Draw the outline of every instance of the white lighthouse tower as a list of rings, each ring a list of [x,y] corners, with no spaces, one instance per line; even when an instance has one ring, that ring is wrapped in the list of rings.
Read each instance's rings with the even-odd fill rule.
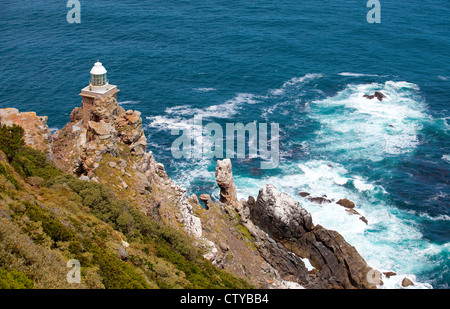
[[[107,77],[107,71],[101,62],[97,61],[92,68],[90,72],[91,78],[89,85],[82,89],[80,95],[82,98],[83,120],[83,124],[86,128],[89,121],[90,121],[91,113],[93,109],[95,102],[105,98],[106,97],[110,97],[117,100],[117,94],[119,90],[116,85],[109,84]]]

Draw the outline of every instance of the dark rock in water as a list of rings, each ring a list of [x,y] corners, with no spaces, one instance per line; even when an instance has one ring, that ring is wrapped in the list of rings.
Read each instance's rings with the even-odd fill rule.
[[[355,209],[351,208],[350,209],[346,209],[347,212],[351,214],[359,215],[359,211],[358,213]]]
[[[332,201],[323,197],[307,197],[308,200],[314,203],[318,204],[331,203]]]
[[[337,203],[337,204],[342,206],[346,208],[354,208],[355,206],[355,204],[351,201],[347,199],[340,199]]]
[[[366,94],[362,96],[369,99],[377,98],[380,101],[382,101],[385,97],[386,96],[381,93],[382,92],[377,91],[373,94],[375,95],[368,95]]]
[[[414,284],[411,280],[405,277],[402,281],[402,287],[404,287],[413,286]]]
[[[368,224],[368,220],[363,216],[362,215],[359,219],[365,223]]]
[[[381,101],[385,98],[385,94],[384,96],[381,92],[376,91],[374,95],[379,101]]]
[[[317,271],[317,278],[324,288],[374,288],[373,284],[368,282],[367,274],[371,269],[353,246],[347,243],[343,237],[336,231],[328,230],[319,225],[314,226],[310,215],[300,204],[287,194],[279,192],[273,185],[267,184],[260,191],[255,204],[250,207],[250,218],[258,227],[266,232],[273,239],[282,244],[292,252],[301,257],[308,259]]]
[[[383,274],[388,278],[392,277],[390,276],[394,276],[398,275],[394,272],[390,271],[388,272],[384,272]]]
[[[310,193],[306,192],[299,192],[299,194],[298,192],[299,196],[304,197],[306,197],[310,195]]]

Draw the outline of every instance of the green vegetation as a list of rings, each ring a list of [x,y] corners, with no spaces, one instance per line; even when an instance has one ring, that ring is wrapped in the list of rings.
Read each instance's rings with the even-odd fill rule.
[[[11,271],[4,270],[0,270],[0,289],[32,289],[34,285],[33,283],[24,273],[13,270]]]
[[[16,128],[6,130],[7,134],[0,137],[0,215],[0,288],[105,288],[109,289],[182,288],[251,288],[247,282],[215,267],[202,256],[203,252],[192,244],[192,239],[182,232],[155,221],[136,208],[132,203],[117,198],[108,187],[98,183],[82,181],[56,168],[42,152],[26,147],[20,142],[23,132]],[[81,265],[81,284],[69,284],[66,279],[68,269],[65,264],[71,259],[77,259]],[[121,240],[125,240],[130,244],[125,248]]]
[[[16,153],[24,144],[23,133],[24,135],[24,129],[20,126],[14,124],[13,126],[0,125],[0,149],[5,153],[10,163],[14,158]]]

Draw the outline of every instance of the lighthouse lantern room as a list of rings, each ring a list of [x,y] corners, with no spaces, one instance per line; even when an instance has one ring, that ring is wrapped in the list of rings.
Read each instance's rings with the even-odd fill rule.
[[[91,76],[91,80],[90,84],[93,86],[103,86],[107,84],[108,84],[107,75],[107,71],[104,67],[101,62],[97,61],[94,65],[90,72]]]

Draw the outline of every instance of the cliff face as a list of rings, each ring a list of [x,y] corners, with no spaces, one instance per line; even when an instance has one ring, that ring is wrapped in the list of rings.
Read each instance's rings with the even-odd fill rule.
[[[193,210],[186,197],[186,190],[175,184],[167,175],[162,164],[158,163],[154,158],[152,152],[146,152],[147,140],[142,129],[141,112],[129,110],[125,111],[117,102],[114,97],[107,97],[95,102],[93,109],[89,111],[91,120],[85,125],[82,118],[84,112],[81,108],[76,108],[72,111],[69,123],[60,131],[54,133],[54,159],[57,166],[86,180],[99,182],[108,185],[119,196],[135,203],[146,214],[171,226],[178,227],[183,226],[188,233],[201,238],[201,221],[193,215]]]
[[[33,112],[21,112],[14,108],[7,108],[5,109],[0,109],[0,125],[5,125],[10,126],[14,124],[21,126],[24,130],[24,141],[27,146],[43,151],[49,159],[53,159],[53,145],[51,132],[47,124],[48,116],[38,116]]]
[[[256,225],[268,233],[274,239],[295,254],[309,260],[316,270],[312,276],[317,284],[326,288],[370,288],[374,286],[367,281],[367,274],[371,269],[357,252],[355,248],[348,244],[338,232],[326,229],[319,225],[314,226],[310,214],[304,209],[292,197],[280,192],[272,185],[268,184],[261,188],[256,202],[252,200],[246,203],[250,210],[250,217]]]
[[[236,197],[231,164],[229,159],[218,161],[216,172],[216,179],[220,189],[221,202],[216,202],[216,207],[220,208],[232,218],[245,228],[249,235],[247,245],[255,249],[252,255],[265,262],[266,268],[271,270],[275,279],[280,282],[287,281],[297,283],[306,288],[374,288],[376,285],[367,281],[367,275],[371,269],[357,252],[355,248],[348,244],[338,232],[325,229],[321,225],[314,226],[311,215],[296,201],[287,194],[279,192],[273,185],[267,184],[260,191],[256,200],[250,196],[247,201],[238,201]],[[306,258],[315,269],[309,271],[305,265]],[[223,238],[212,233],[217,240],[231,238]],[[244,265],[249,261],[243,261]]]
[[[85,181],[102,183],[107,186],[119,197],[133,203],[144,215],[190,235],[192,243],[203,250],[205,258],[218,268],[226,270],[249,281],[256,286],[267,288],[369,288],[376,287],[367,281],[367,274],[371,269],[354,248],[347,243],[339,233],[314,225],[310,214],[291,197],[268,185],[261,188],[257,198],[249,197],[247,201],[237,199],[230,159],[218,160],[215,177],[220,190],[220,201],[212,201],[208,194],[202,194],[199,199],[196,195],[186,196],[186,190],[175,183],[166,173],[163,165],[156,161],[151,151],[147,152],[147,140],[142,129],[142,119],[138,111],[124,110],[113,96],[95,102],[92,110],[85,111],[81,108],[75,108],[70,115],[70,122],[61,130],[50,136],[45,117],[38,117],[32,113],[20,113],[14,109],[0,110],[1,122],[7,124],[17,123],[25,128],[26,143],[46,152],[55,165]],[[305,264],[307,260],[315,268],[309,271]],[[83,116],[88,113],[88,123],[84,123]]]

